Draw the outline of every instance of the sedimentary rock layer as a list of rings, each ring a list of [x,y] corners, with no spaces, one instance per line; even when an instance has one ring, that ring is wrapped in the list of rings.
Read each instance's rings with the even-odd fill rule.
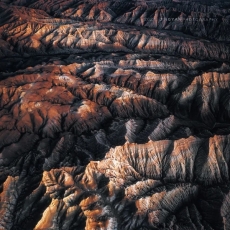
[[[4,0],[0,4],[0,230],[11,230],[21,229],[50,230],[84,229],[91,230],[102,229],[107,230],[192,229],[229,229],[230,187],[229,176],[230,158],[229,154],[230,130],[230,69],[229,22],[230,4],[226,1],[211,1],[207,2],[195,1],[106,1],[20,0],[12,2]]]

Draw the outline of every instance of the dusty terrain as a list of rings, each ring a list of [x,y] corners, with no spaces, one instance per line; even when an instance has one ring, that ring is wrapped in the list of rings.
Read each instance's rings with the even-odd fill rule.
[[[0,230],[149,230],[154,229],[203,230],[226,230],[230,229],[230,80],[230,3],[226,1],[126,1],[24,0],[11,1],[3,0],[0,4]]]

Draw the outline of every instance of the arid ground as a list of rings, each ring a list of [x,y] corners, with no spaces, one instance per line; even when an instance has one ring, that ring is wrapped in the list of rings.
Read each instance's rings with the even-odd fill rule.
[[[142,0],[128,1],[26,0],[0,0],[0,230],[164,230],[230,230],[230,42],[230,1]]]

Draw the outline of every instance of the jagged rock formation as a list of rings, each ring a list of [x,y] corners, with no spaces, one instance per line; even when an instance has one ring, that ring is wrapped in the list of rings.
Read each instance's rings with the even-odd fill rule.
[[[5,0],[0,2],[0,188],[0,230],[11,230],[22,229],[49,230],[85,229],[90,230],[102,229],[106,230],[189,229],[229,229],[230,187],[229,171],[230,163],[230,112],[230,65],[229,26],[230,4],[226,1],[133,1],[129,2],[109,1],[18,0],[13,2]]]

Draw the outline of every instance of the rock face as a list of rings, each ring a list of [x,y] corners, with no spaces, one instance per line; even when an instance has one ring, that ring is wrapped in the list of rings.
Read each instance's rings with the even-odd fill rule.
[[[182,1],[178,0],[158,1],[126,1],[24,0],[11,1],[5,0],[0,2],[0,230],[99,230],[201,229],[210,230],[226,230],[230,228],[230,35],[230,5],[228,1]]]

